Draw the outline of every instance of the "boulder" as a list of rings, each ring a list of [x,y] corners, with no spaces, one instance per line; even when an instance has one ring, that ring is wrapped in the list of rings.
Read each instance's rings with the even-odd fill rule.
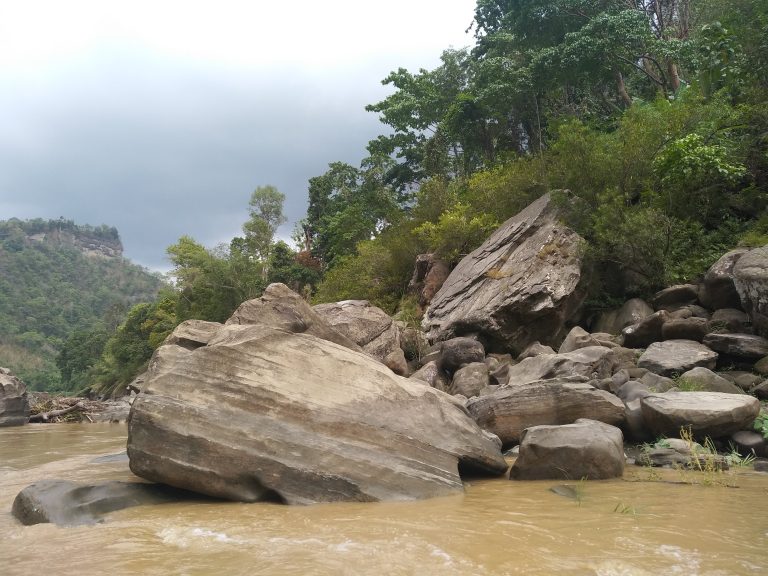
[[[677,392],[672,391],[662,394],[652,394],[641,399],[642,414],[648,427],[655,435],[676,436],[682,427],[690,427],[693,434],[697,437],[719,438],[750,427],[760,410],[760,403],[756,398],[746,395],[711,392]]]
[[[408,292],[416,296],[419,305],[422,309],[428,306],[431,302],[434,296],[440,289],[450,273],[450,268],[448,263],[438,258],[433,254],[421,254],[416,257],[414,272],[408,286]]]
[[[407,377],[409,369],[405,354],[401,348],[397,348],[386,355],[382,362],[386,366],[396,374]]]
[[[745,371],[728,371],[726,372],[721,372],[719,375],[728,380],[746,392],[764,379],[760,375]]]
[[[748,334],[720,333],[711,333],[705,337],[703,343],[711,349],[726,356],[742,360],[751,360],[756,361],[768,355],[768,339],[756,335]]]
[[[537,341],[530,344],[518,355],[517,360],[519,361],[523,360],[527,358],[534,357],[543,354],[555,354],[554,349],[549,346],[543,345]]]
[[[748,314],[740,310],[729,308],[724,308],[713,311],[710,324],[713,332],[751,333],[752,333],[752,321]]]
[[[561,354],[571,352],[578,349],[590,346],[602,346],[602,344],[584,329],[578,326],[572,328],[558,349],[558,353]]]
[[[511,468],[511,478],[519,480],[558,479],[604,479],[622,477],[625,461],[623,446],[623,436],[619,429],[604,423],[587,419],[579,419],[575,423],[561,426],[534,426],[526,430],[520,444],[519,456]]]
[[[734,284],[739,295],[742,307],[751,317],[756,333],[768,338],[768,245],[753,249],[742,255],[733,267]]]
[[[662,326],[669,318],[668,312],[661,310],[649,316],[637,323],[627,327],[622,330],[622,334],[624,339],[624,346],[631,348],[644,348],[655,342],[663,340],[662,331]]]
[[[643,418],[640,397],[626,402],[625,421],[622,427],[625,432],[627,440],[638,443],[642,443],[650,441],[653,437],[647,427]]]
[[[623,329],[627,327],[638,323],[654,313],[653,308],[643,300],[638,298],[634,298],[627,301],[618,309],[602,313],[598,320],[592,328],[594,332],[604,332],[617,335],[622,333]]]
[[[699,299],[703,305],[712,310],[723,308],[741,308],[741,302],[734,283],[733,269],[738,261],[749,249],[739,248],[725,254],[712,265],[705,275],[699,293]]]
[[[570,424],[578,419],[587,417],[614,425],[620,424],[624,419],[625,405],[613,394],[595,388],[588,383],[559,380],[547,380],[523,385],[502,387],[489,394],[471,399],[467,404],[467,409],[481,427],[492,432],[501,439],[505,446],[519,442],[524,429],[542,424],[553,425]]]
[[[575,377],[585,380],[606,378],[611,376],[616,365],[615,355],[612,349],[599,346],[591,346],[563,354],[546,354],[528,358],[509,368],[508,373],[508,385],[519,385],[542,380],[566,377]]]
[[[359,346],[367,353],[380,361],[384,362],[385,358],[395,351],[400,350],[400,332],[391,317],[378,307],[372,305],[366,300],[348,300],[335,303],[319,304],[311,308],[316,312],[335,330]]]
[[[656,293],[651,299],[651,304],[658,310],[678,307],[695,303],[698,298],[698,286],[691,284],[670,286]]]
[[[183,322],[177,326],[164,342],[164,344],[173,344],[181,346],[185,348],[192,349],[206,345],[210,339],[222,325],[219,323],[192,319]]]
[[[485,350],[482,344],[474,339],[466,337],[459,337],[440,343],[440,355],[439,366],[447,373],[452,374],[461,367],[471,363],[479,362],[483,362],[485,358]]]
[[[508,220],[479,247],[463,259],[449,276],[427,310],[422,324],[431,341],[444,340],[458,335],[477,334],[493,348],[498,348],[518,354],[534,341],[550,344],[558,340],[564,325],[579,309],[587,293],[581,285],[581,237],[560,222],[557,209],[549,195],[545,194],[517,215]]]
[[[490,383],[489,370],[487,365],[483,362],[476,362],[467,365],[456,371],[451,382],[450,391],[451,394],[460,394],[467,398],[471,398],[480,394]]]
[[[662,340],[692,340],[700,343],[710,331],[709,323],[705,318],[695,317],[692,316],[687,318],[679,318],[671,319],[664,323],[661,330]]]
[[[749,394],[753,395],[760,399],[765,401],[768,400],[768,380],[765,380],[760,383],[756,385],[749,389]]]
[[[768,456],[768,442],[759,432],[742,430],[731,435],[730,440],[736,447],[743,456],[753,455],[757,457],[763,457]]]
[[[26,387],[24,383],[11,373],[8,369],[0,368],[0,427],[24,425],[28,422],[30,411]]]
[[[61,526],[75,526],[93,524],[103,521],[106,514],[130,507],[149,504],[155,504],[194,499],[195,495],[163,485],[134,482],[113,481],[95,485],[85,485],[65,480],[40,480],[23,489],[16,497],[12,506],[12,515],[24,525],[51,523]]]
[[[650,345],[638,360],[638,366],[662,376],[674,376],[696,367],[700,366],[711,369],[715,368],[718,354],[707,347],[697,342],[688,340],[669,340],[662,342],[657,342]]]
[[[763,376],[768,376],[768,355],[755,362],[753,368],[755,372]]]
[[[680,375],[676,386],[679,387],[684,383],[695,391],[718,392],[734,394],[744,394],[744,390],[729,380],[706,368],[700,367],[696,367]]]
[[[151,360],[147,384],[132,404],[127,447],[132,472],[143,478],[211,496],[239,501],[276,500],[291,504],[342,501],[408,500],[461,492],[459,469],[500,475],[506,468],[498,439],[480,430],[459,401],[420,382],[399,377],[371,357],[317,337],[262,325],[223,325],[207,345],[191,351],[175,345],[161,345]]]
[[[410,379],[424,382],[430,386],[444,392],[448,392],[450,388],[450,380],[444,372],[439,367],[436,361],[430,361],[415,372],[410,377]]]

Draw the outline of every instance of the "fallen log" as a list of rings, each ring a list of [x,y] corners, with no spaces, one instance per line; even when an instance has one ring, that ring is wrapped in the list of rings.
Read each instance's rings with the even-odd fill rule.
[[[31,415],[29,418],[29,423],[42,422],[48,422],[50,419],[62,416],[75,411],[85,409],[85,406],[79,402],[66,408]]]

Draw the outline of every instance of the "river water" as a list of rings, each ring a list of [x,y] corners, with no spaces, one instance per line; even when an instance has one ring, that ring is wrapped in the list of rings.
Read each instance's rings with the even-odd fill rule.
[[[138,507],[112,513],[103,524],[62,529],[48,524],[23,527],[9,514],[14,496],[25,486],[40,479],[57,478],[93,483],[109,480],[135,480],[125,460],[94,464],[94,458],[124,451],[127,432],[123,424],[52,424],[0,429],[0,573],[6,576],[39,574],[82,575],[353,575],[695,575],[768,574],[768,475],[739,469],[725,474],[658,472],[629,466],[622,480],[571,483],[578,498],[568,498],[549,491],[554,481],[518,482],[501,479],[471,481],[462,495],[408,503],[327,504],[299,508],[280,505],[201,502]]]

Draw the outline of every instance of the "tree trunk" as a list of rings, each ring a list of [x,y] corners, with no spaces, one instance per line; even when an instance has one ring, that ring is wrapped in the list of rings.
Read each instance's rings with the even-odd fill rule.
[[[672,92],[677,92],[680,87],[681,83],[678,68],[675,62],[671,60],[667,60],[667,68]]]
[[[632,105],[632,100],[627,91],[623,76],[619,70],[615,70],[614,75],[617,85],[617,89],[620,96],[625,105],[628,107]]]
[[[63,409],[53,410],[48,412],[32,415],[29,418],[29,422],[48,422],[50,419],[65,415],[71,412],[84,409],[85,407],[82,403],[78,403]]]

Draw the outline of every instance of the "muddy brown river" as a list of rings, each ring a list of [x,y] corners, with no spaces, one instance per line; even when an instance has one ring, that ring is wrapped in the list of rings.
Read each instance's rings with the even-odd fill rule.
[[[549,491],[558,481],[515,482],[504,479],[470,481],[463,495],[416,502],[369,504],[327,504],[303,507],[277,505],[202,502],[138,507],[112,513],[102,525],[61,529],[50,524],[22,527],[9,513],[14,496],[24,487],[39,479],[56,478],[93,483],[109,480],[135,480],[125,460],[94,464],[95,457],[123,452],[127,436],[124,424],[53,424],[0,429],[0,573],[6,576],[47,574],[68,575],[350,575],[709,575],[768,574],[768,475],[741,469],[721,474],[656,472],[630,466],[621,481],[572,482],[577,498],[568,498]]]

